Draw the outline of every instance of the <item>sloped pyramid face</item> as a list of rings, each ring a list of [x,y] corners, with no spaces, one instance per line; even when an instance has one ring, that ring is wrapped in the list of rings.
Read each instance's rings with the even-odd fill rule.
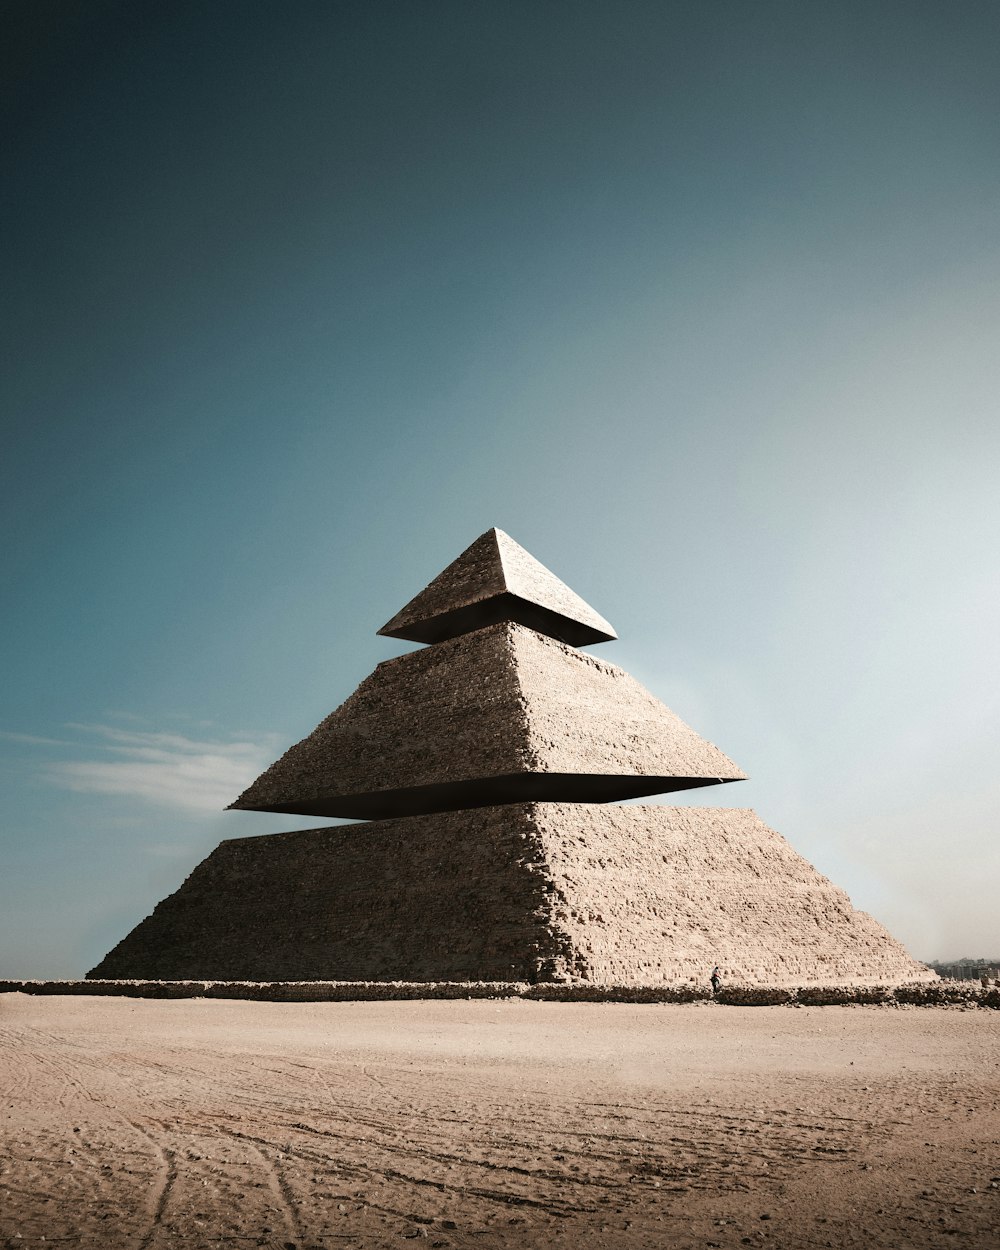
[[[503,531],[495,528],[482,535],[378,632],[382,635],[433,644],[505,620],[512,620],[577,647],[618,637],[611,625],[565,584]]]
[[[750,810],[542,803],[483,808],[224,842],[88,975],[97,978],[272,980],[542,981],[642,985],[706,982],[710,967],[719,963],[727,980],[781,984],[892,983],[933,978],[870,916],[854,910],[846,894],[817,872]]]
[[[233,804],[234,808],[369,819],[522,801],[606,802],[741,779],[746,775],[714,745],[705,741],[626,672],[518,624],[500,623],[382,663],[346,702],[270,768]]]

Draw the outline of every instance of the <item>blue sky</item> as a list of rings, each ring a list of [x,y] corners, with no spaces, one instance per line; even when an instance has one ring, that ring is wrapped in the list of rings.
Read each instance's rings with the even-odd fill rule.
[[[998,757],[1000,273],[1000,10],[988,3],[611,3],[28,3],[5,6],[2,350],[4,696],[0,705],[0,976],[82,975],[222,838],[303,826],[303,819],[220,811],[256,773],[345,698],[377,662],[405,649],[374,631],[484,529],[500,525],[609,618],[621,637],[598,652],[629,671],[751,774],[748,782],[671,801],[750,806],[923,958],[999,953]]]

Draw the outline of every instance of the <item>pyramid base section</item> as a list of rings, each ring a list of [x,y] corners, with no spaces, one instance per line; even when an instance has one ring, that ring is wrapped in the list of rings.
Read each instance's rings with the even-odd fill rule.
[[[98,979],[296,981],[525,981],[653,986],[705,979],[718,963],[726,980],[775,985],[897,983],[934,978],[871,917],[853,908],[846,894],[821,875],[749,809],[539,803],[506,805],[225,841],[87,976]]]

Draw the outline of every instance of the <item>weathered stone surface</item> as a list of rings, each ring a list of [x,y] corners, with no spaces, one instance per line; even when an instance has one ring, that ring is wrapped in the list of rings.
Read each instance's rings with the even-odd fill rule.
[[[382,663],[342,706],[266,771],[231,806],[240,809],[372,819],[522,801],[607,802],[742,779],[746,775],[715,746],[700,737],[623,669],[508,621]]]
[[[429,643],[434,643],[505,620],[515,621],[577,647],[616,638],[613,627],[581,598],[502,530],[494,528],[483,534],[378,632],[382,635]]]
[[[722,966],[724,982],[782,985],[888,984],[937,979],[870,917],[854,910],[846,894],[818,873],[750,810],[541,803],[504,806],[226,841],[88,975],[95,978],[251,981],[525,981],[640,986],[705,982],[713,963]]]

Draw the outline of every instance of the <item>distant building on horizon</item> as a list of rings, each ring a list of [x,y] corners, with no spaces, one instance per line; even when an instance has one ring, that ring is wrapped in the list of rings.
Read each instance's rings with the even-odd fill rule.
[[[987,976],[994,980],[1000,976],[1000,958],[976,958],[964,957],[954,961],[929,961],[927,966],[933,969],[942,978],[953,980],[979,979],[983,976]]]

